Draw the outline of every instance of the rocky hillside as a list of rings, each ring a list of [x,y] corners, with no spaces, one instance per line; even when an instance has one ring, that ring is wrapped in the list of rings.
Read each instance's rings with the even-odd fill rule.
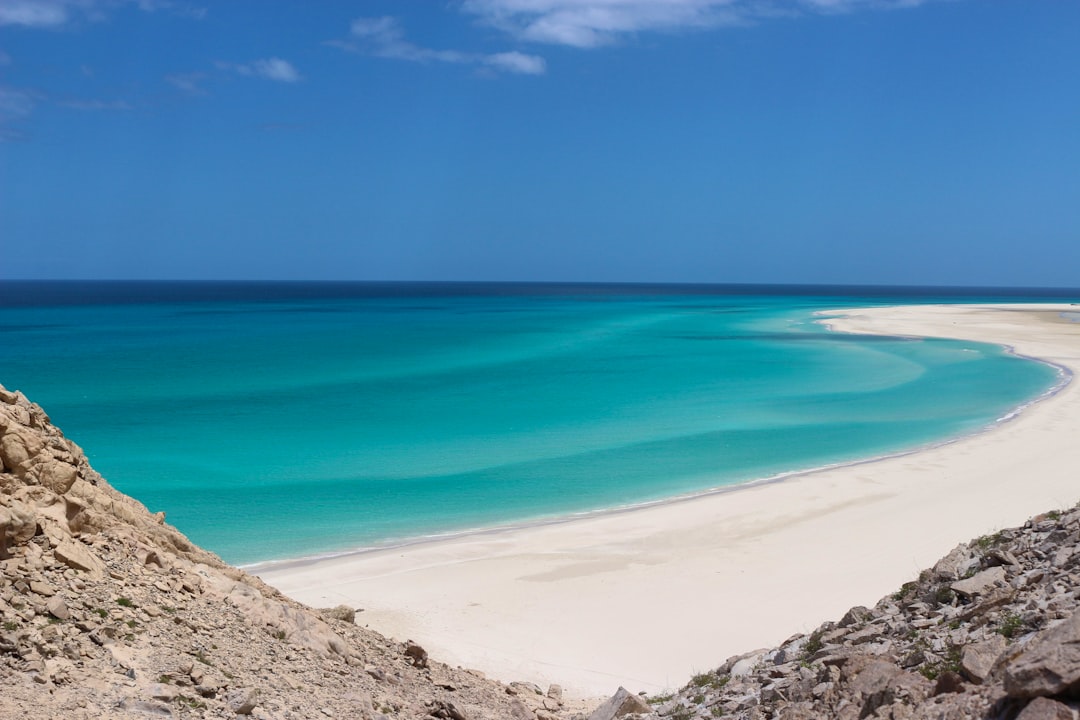
[[[58,431],[39,407],[0,386],[0,718],[250,717],[283,720],[318,718],[422,718],[544,720],[586,718],[564,703],[560,689],[488,680],[481,673],[439,664],[416,644],[390,641],[355,624],[355,609],[313,610],[297,603],[192,544],[163,518],[111,488],[88,464],[81,450]],[[648,698],[622,690],[587,717],[592,720],[679,718],[963,720],[1080,720],[1080,509],[1035,517],[1022,528],[1003,531],[966,543],[873,608],[860,607],[778,647],[735,656],[672,695]]]
[[[92,720],[138,717],[272,718],[282,720],[317,718],[422,718],[547,720],[571,716],[557,685],[543,690],[527,684],[502,685],[474,672],[437,663],[415,644],[392,642],[355,624],[353,608],[316,611],[287,599],[268,586],[192,544],[163,518],[110,487],[88,464],[82,451],[51,424],[42,409],[0,386],[0,718]]]
[[[854,607],[836,622],[827,622],[808,635],[793,637],[778,648],[757,651],[730,658],[718,670],[693,677],[691,683],[673,696],[649,698],[651,708],[633,718],[837,719],[960,720],[979,718],[1010,720],[1068,720],[1077,718],[1080,707],[1080,613],[1076,612],[1080,590],[1080,510],[1040,515],[1017,529],[1004,530],[958,547],[933,567],[872,608]]]

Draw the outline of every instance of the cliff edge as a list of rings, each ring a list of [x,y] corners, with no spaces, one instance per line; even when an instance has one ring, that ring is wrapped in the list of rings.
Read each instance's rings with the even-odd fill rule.
[[[557,685],[544,689],[525,683],[502,685],[476,672],[439,664],[416,644],[394,642],[355,624],[353,607],[318,611],[301,605],[201,548],[135,500],[118,492],[90,467],[82,450],[62,434],[40,407],[0,386],[0,683],[0,718],[85,719],[148,717],[263,718],[267,720],[295,720],[311,718],[421,718],[547,720],[572,716]]]

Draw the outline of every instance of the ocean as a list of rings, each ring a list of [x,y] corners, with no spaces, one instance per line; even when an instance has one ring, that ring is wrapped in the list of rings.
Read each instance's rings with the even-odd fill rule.
[[[325,555],[483,528],[538,522],[687,495],[817,467],[898,452],[980,430],[1051,388],[1059,379],[1056,369],[984,344],[928,339],[861,337],[829,332],[815,322],[815,310],[896,303],[1076,300],[1077,294],[1035,291],[643,285],[428,283],[100,283],[0,282],[0,382],[39,403],[113,485],[166,516],[194,541],[235,564]]]

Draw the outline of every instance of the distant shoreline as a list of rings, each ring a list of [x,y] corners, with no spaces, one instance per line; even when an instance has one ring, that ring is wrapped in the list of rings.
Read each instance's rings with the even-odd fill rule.
[[[351,603],[366,609],[361,619],[383,633],[424,641],[457,661],[493,674],[544,680],[557,677],[580,695],[601,694],[615,682],[653,691],[676,685],[735,651],[779,641],[856,603],[872,603],[959,542],[1079,498],[1070,469],[1080,465],[1073,434],[1080,429],[1080,391],[1072,381],[1080,365],[1080,327],[1064,318],[1048,321],[1071,305],[896,306],[826,312],[838,331],[954,338],[994,343],[1059,368],[1060,379],[1051,391],[981,431],[906,452],[794,474],[649,505],[553,522],[424,542],[257,571],[269,582],[310,605]],[[634,643],[621,630],[645,620],[666,632]],[[702,652],[690,651],[675,638],[698,637]],[[797,585],[810,594],[786,592]]]

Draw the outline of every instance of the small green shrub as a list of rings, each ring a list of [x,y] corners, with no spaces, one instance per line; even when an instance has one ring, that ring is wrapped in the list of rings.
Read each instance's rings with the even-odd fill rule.
[[[178,703],[182,706],[194,709],[204,709],[207,707],[205,703],[200,700],[181,695],[176,698]]]
[[[720,675],[714,671],[694,675],[690,681],[690,685],[699,688],[709,687],[716,689],[722,688],[731,678],[727,675]]]
[[[961,669],[961,662],[962,648],[958,645],[951,645],[947,651],[945,657],[938,661],[924,664],[918,671],[925,677],[930,680],[936,680],[941,673],[948,671],[959,673]]]
[[[1021,616],[1014,612],[1010,612],[1005,615],[996,631],[1008,639],[1012,639],[1024,626],[1024,622]]]
[[[1003,531],[997,532],[979,537],[975,542],[976,547],[982,551],[986,551],[1004,544],[1007,540]]]
[[[951,604],[957,595],[948,585],[942,584],[937,587],[934,594],[934,599],[938,605],[943,605]]]
[[[820,650],[821,650],[824,645],[822,641],[823,632],[820,630],[815,630],[809,637],[803,647],[803,657],[807,659]]]

